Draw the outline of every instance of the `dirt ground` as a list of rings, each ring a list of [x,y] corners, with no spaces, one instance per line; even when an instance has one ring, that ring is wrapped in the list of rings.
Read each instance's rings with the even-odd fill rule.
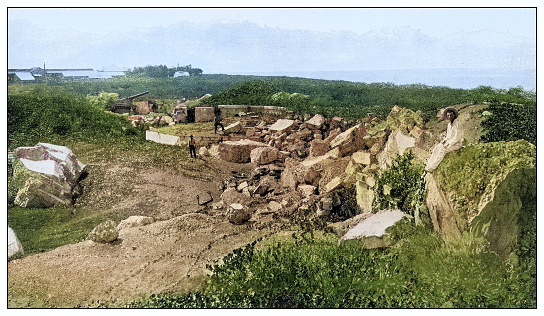
[[[212,179],[205,180],[182,175],[153,166],[142,169],[123,162],[99,163],[88,164],[89,176],[83,181],[84,192],[75,206],[115,212],[115,216],[121,219],[134,215],[152,216],[155,220],[154,224],[120,230],[119,240],[111,244],[102,244],[89,241],[66,245],[50,251],[8,262],[8,307],[64,307],[69,308],[79,306],[91,307],[102,306],[116,307],[152,294],[168,292],[183,293],[199,287],[207,271],[205,267],[231,252],[274,230],[274,224],[269,218],[254,216],[250,222],[242,225],[231,224],[225,219],[224,211],[216,211],[198,204],[196,196],[206,192],[210,193],[216,202],[222,192],[220,185],[223,178],[233,171],[246,172],[255,167],[250,164],[233,164],[205,157],[204,165],[214,165],[215,174]]]

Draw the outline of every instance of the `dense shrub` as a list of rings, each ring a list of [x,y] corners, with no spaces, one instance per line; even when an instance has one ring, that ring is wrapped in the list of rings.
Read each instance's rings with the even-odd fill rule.
[[[423,177],[423,172],[424,166],[416,160],[414,155],[410,150],[402,155],[397,157],[393,162],[391,167],[379,173],[376,180],[374,205],[373,209],[379,210],[388,209],[398,209],[416,218],[418,222],[421,220],[428,222],[428,212],[426,208],[424,199],[425,195],[425,181]]]
[[[513,141],[523,139],[536,145],[536,129],[537,125],[536,114],[536,106],[514,104],[493,100],[484,111],[484,119],[481,124],[483,128],[484,132],[481,138],[483,142]]]
[[[270,98],[276,91],[274,87],[269,83],[264,81],[257,80],[253,81],[247,81],[227,89],[206,99],[205,103],[209,105],[219,105],[223,104],[228,105],[250,105],[255,104],[266,105],[270,102]]]
[[[13,89],[8,92],[8,148],[12,149],[21,146],[35,145],[36,142],[43,142],[52,141],[61,137],[70,137],[77,139],[92,141],[98,141],[106,139],[113,139],[133,133],[133,129],[127,119],[105,111],[91,105],[86,98],[78,94],[67,92],[61,88],[38,85],[27,89]]]

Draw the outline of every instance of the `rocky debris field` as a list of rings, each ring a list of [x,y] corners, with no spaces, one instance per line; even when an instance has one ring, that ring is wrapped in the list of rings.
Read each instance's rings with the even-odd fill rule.
[[[429,149],[438,141],[445,130],[444,122],[424,124],[420,114],[395,106],[385,120],[367,119],[351,124],[338,117],[327,119],[317,114],[305,121],[293,119],[280,119],[270,124],[263,122],[254,126],[237,126],[235,134],[248,137],[240,140],[202,146],[198,150],[201,163],[206,166],[209,177],[191,177],[150,165],[145,168],[121,161],[90,163],[85,167],[89,175],[80,183],[84,190],[77,200],[77,206],[108,210],[124,220],[96,229],[89,240],[8,262],[9,305],[34,307],[117,306],[156,293],[182,293],[199,287],[208,271],[204,268],[232,251],[261,237],[282,231],[293,229],[293,225],[313,222],[328,223],[329,228],[345,239],[353,236],[378,238],[376,231],[385,232],[388,223],[392,224],[404,217],[395,210],[384,210],[373,215],[373,204],[376,180],[380,172],[390,167],[394,159],[409,149],[421,163],[430,155]],[[480,134],[478,108],[471,105],[459,105],[461,123],[468,128],[466,146],[476,143]],[[447,235],[454,229],[461,229],[456,223],[451,206],[435,203],[432,216],[434,228],[440,232],[445,226]],[[438,168],[437,179],[432,178],[434,196],[444,196],[446,188]],[[486,204],[493,200],[494,188],[506,189],[496,184],[484,195]],[[368,248],[386,246],[383,241],[365,243]],[[502,174],[485,180],[494,183],[508,177]],[[456,202],[466,198],[455,191]],[[516,150],[531,150],[522,143]],[[19,295],[30,288],[32,295]]]

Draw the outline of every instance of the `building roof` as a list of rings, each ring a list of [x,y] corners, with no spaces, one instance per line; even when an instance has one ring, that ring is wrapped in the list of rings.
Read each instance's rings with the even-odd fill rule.
[[[21,80],[30,81],[34,81],[35,79],[30,72],[10,72],[13,73]]]

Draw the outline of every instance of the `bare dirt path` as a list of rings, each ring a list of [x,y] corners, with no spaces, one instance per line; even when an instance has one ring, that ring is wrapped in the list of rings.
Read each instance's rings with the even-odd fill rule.
[[[83,181],[85,187],[84,194],[79,198],[78,206],[114,212],[116,217],[123,219],[133,215],[151,216],[156,220],[153,224],[121,230],[119,240],[112,244],[102,244],[89,241],[66,245],[47,252],[8,262],[8,307],[35,307],[118,306],[155,293],[169,292],[182,293],[200,286],[206,273],[205,267],[233,250],[269,233],[270,229],[258,229],[263,226],[251,222],[243,225],[234,225],[228,222],[221,212],[202,212],[204,207],[197,204],[196,195],[209,191],[217,202],[221,191],[220,185],[221,177],[236,168],[246,169],[252,166],[231,164],[218,165],[221,161],[207,161],[218,170],[223,170],[225,174],[217,174],[213,180],[202,180],[182,175],[156,167],[148,167],[144,170],[127,164],[109,163],[89,164],[89,177]]]

